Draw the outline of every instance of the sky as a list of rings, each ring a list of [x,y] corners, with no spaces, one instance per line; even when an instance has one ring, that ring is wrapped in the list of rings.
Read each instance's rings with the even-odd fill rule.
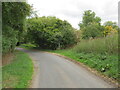
[[[56,17],[61,19],[62,20],[67,20],[74,28],[79,29],[78,23],[82,21],[82,17],[85,10],[91,10],[95,12],[96,14],[96,16],[100,17],[102,19],[102,23],[107,22],[105,21],[109,21],[118,22],[118,4],[119,0],[27,0],[27,2],[31,5],[33,5],[34,10],[37,11],[38,15],[41,16],[56,16]]]

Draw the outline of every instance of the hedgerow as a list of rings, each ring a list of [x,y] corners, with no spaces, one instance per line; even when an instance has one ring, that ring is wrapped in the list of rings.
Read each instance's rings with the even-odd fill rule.
[[[21,36],[25,30],[25,27],[26,17],[30,15],[31,7],[30,5],[24,2],[3,2],[2,5],[2,50],[3,54],[14,51],[16,44],[21,41]]]

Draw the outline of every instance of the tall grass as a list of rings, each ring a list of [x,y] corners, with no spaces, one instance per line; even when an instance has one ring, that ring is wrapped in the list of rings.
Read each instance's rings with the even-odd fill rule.
[[[111,35],[103,38],[92,39],[86,40],[82,40],[78,45],[73,48],[73,52],[74,51],[78,53],[84,52],[87,53],[97,53],[106,54],[104,53],[113,54],[118,54],[118,34],[113,34],[115,35]]]

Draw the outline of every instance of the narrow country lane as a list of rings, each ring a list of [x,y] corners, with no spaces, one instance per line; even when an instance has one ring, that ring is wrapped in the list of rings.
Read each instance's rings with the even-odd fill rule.
[[[36,74],[33,83],[32,88],[111,88],[113,87],[106,82],[92,73],[88,71],[84,68],[77,65],[70,61],[58,56],[49,53],[41,52],[43,51],[31,50],[26,50],[21,48],[17,48],[29,54],[30,56],[36,64],[35,68],[37,69],[36,72]]]

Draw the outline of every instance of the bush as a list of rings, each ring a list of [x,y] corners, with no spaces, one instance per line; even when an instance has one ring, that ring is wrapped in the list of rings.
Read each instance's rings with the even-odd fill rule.
[[[17,32],[15,32],[12,28],[8,26],[4,26],[3,29],[4,33],[3,31],[2,40],[2,53],[4,54],[8,52],[12,52],[14,49],[16,45],[17,41],[17,40],[16,36]],[[6,33],[6,34],[5,35],[5,33]]]
[[[72,27],[67,21],[63,21],[59,19],[58,19],[55,17],[41,17],[39,18],[34,18],[28,19],[28,24],[27,22],[28,29],[27,40],[32,43],[35,44],[39,45],[39,47],[47,49],[55,49],[60,48],[58,49],[62,48],[65,48],[72,45],[76,43],[76,38],[75,33]]]
[[[30,48],[35,48],[37,46],[33,44],[21,44],[20,48],[21,47]]]
[[[103,27],[96,23],[94,23],[87,26],[85,26],[84,30],[83,28],[83,32],[82,35],[83,33],[82,38],[84,39],[88,39],[92,37],[92,38],[104,36],[102,35],[102,31],[105,29]]]
[[[30,5],[24,2],[2,2],[2,53],[5,54],[8,52],[10,52],[14,51],[15,47],[17,42],[21,41],[22,34],[25,30],[25,23],[26,17],[30,15],[30,11],[31,9]]]

